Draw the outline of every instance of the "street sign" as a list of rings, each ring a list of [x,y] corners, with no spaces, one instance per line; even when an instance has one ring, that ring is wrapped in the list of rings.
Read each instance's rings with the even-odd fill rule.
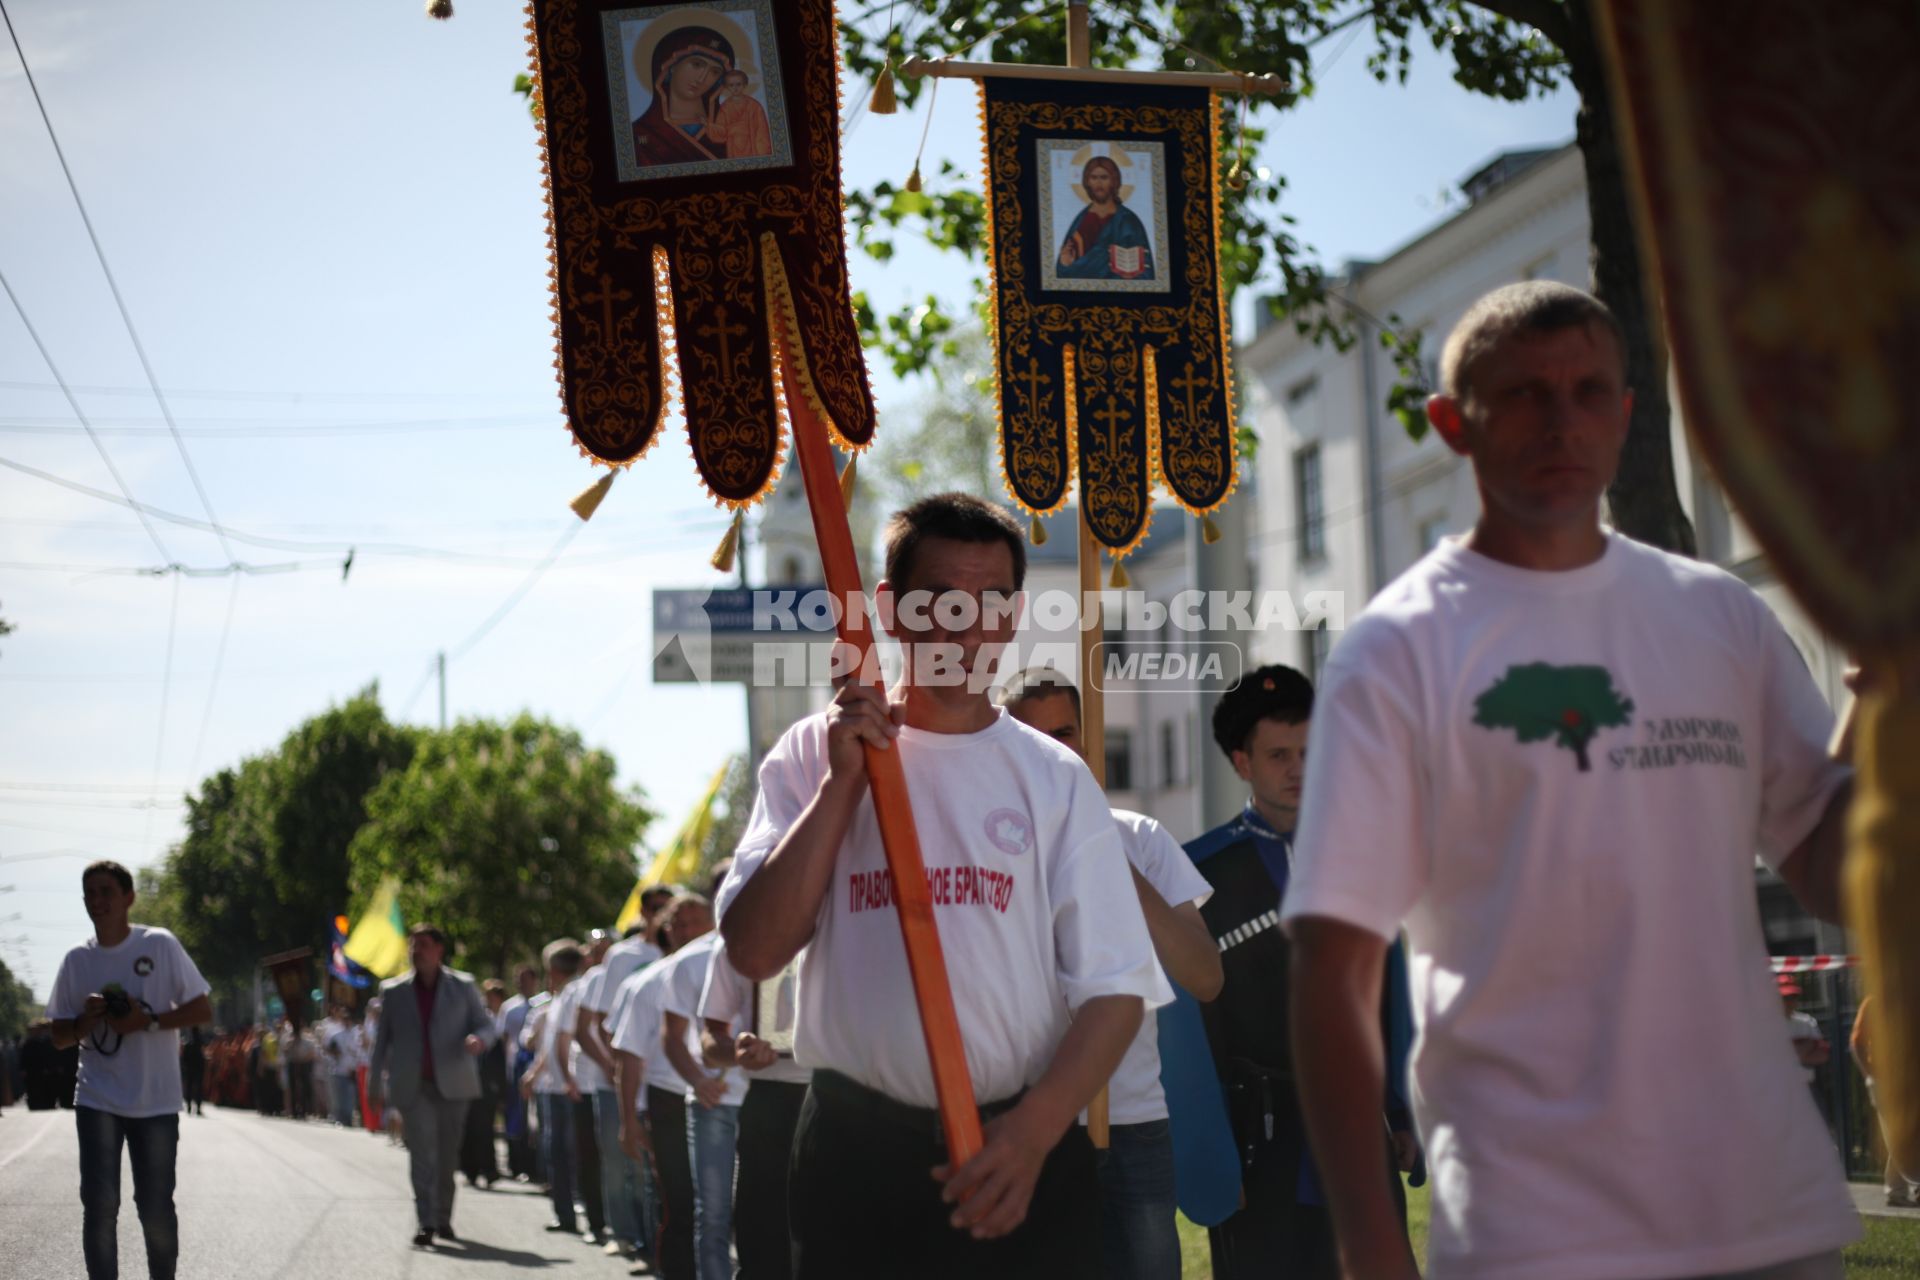
[[[835,625],[833,601],[824,587],[815,584],[774,587],[715,589],[661,589],[653,592],[653,678],[656,683],[733,683],[763,685],[802,681],[807,670],[825,670],[825,656],[832,646]]]

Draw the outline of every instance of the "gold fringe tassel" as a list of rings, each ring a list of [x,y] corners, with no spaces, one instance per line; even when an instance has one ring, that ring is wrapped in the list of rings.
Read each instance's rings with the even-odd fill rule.
[[[570,508],[576,516],[584,522],[590,519],[597,510],[609,492],[617,472],[609,470],[568,504]]]
[[[1126,590],[1132,586],[1129,576],[1125,570],[1123,561],[1115,558],[1108,585],[1113,589]]]
[[[1201,529],[1203,544],[1212,545],[1218,543],[1222,536],[1221,532],[1210,516],[1202,516]]]
[[[425,10],[430,17],[441,20],[450,19],[453,15],[453,7],[452,0],[429,0]]]
[[[1030,543],[1036,547],[1045,545],[1048,539],[1047,530],[1038,515],[1032,515],[1030,522]]]
[[[910,193],[918,193],[922,191],[922,179],[919,165],[917,160],[906,181],[904,189]]]
[[[844,509],[850,511],[853,504],[857,475],[858,454],[851,454],[839,476],[839,485]]]
[[[712,567],[722,573],[731,573],[734,569],[743,516],[736,511],[726,533],[710,559]]]
[[[875,82],[869,106],[870,113],[876,115],[888,115],[895,114],[897,110],[897,102],[890,58],[883,66]]]

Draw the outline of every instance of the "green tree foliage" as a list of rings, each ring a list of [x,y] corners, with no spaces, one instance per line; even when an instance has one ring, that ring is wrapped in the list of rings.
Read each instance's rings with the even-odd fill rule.
[[[382,778],[365,800],[366,820],[349,847],[356,910],[387,876],[399,881],[402,915],[410,922],[433,922],[449,933],[456,963],[491,975],[532,954],[550,938],[610,924],[638,874],[633,852],[651,815],[639,796],[618,787],[613,756],[587,747],[577,732],[524,714],[510,722],[464,721],[446,732],[421,735],[410,761]]]
[[[1312,58],[1318,44],[1356,24],[1368,23],[1374,40],[1368,65],[1377,79],[1405,81],[1419,45],[1452,60],[1454,80],[1471,91],[1514,101],[1570,81],[1583,103],[1574,124],[1587,169],[1594,291],[1617,313],[1627,333],[1627,372],[1636,396],[1629,438],[1610,500],[1614,521],[1625,533],[1691,555],[1695,543],[1674,484],[1664,357],[1644,281],[1588,0],[1111,0],[1091,7],[1091,40],[1100,64],[1189,69],[1217,66],[1284,77],[1290,91],[1229,120],[1222,153],[1252,155],[1265,135],[1259,121],[1268,110],[1285,110],[1313,92]],[[1386,394],[1386,406],[1416,438],[1424,432],[1423,335],[1407,333],[1395,317],[1367,317],[1339,289],[1281,207],[1286,179],[1257,169],[1222,191],[1222,275],[1231,289],[1271,279],[1270,307],[1307,337],[1344,349],[1371,336],[1395,359],[1401,378]],[[843,28],[843,47],[851,78],[871,84],[884,61],[972,48],[974,57],[1040,64],[1065,63],[1065,25],[1057,9],[1043,13],[1021,0],[903,0],[851,13]],[[879,262],[892,258],[898,233],[919,233],[935,246],[980,259],[985,241],[979,178],[944,165],[915,193],[889,180],[846,196],[856,244]],[[936,354],[954,354],[956,324],[930,296],[886,316],[856,297],[864,339],[902,374],[925,368]],[[909,105],[927,90],[927,82],[901,76],[897,88]]]
[[[323,955],[329,918],[348,900],[348,847],[365,820],[366,795],[388,774],[403,768],[414,752],[418,732],[387,721],[372,688],[296,727],[275,750],[213,774],[187,800],[187,835],[156,871],[137,880],[136,919],[173,929],[221,996],[249,987],[261,956],[306,945]]]
[[[1555,666],[1544,662],[1510,666],[1505,675],[1476,698],[1473,723],[1490,729],[1511,728],[1521,744],[1549,739],[1575,754],[1579,771],[1591,770],[1587,749],[1599,729],[1630,724],[1634,703],[1615,689],[1610,673],[1601,666]]]
[[[0,1040],[23,1036],[28,1025],[39,1016],[42,1007],[35,1001],[30,986],[13,974],[4,961],[0,961]]]
[[[984,327],[975,323],[959,330],[934,353],[926,367],[931,383],[905,412],[894,415],[890,430],[881,433],[873,467],[884,501],[891,510],[933,493],[957,490],[988,498],[998,496],[998,453],[993,355]]]

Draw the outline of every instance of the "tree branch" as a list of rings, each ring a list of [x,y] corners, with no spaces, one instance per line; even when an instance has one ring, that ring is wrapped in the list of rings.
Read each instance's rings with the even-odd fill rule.
[[[1574,34],[1565,6],[1557,0],[1470,0],[1474,4],[1495,14],[1537,29],[1563,52],[1567,51]]]

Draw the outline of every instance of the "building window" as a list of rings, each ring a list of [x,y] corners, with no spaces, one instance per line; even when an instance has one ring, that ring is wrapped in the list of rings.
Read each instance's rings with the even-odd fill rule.
[[[1423,520],[1419,526],[1420,547],[1422,554],[1433,551],[1447,534],[1446,518],[1440,514]]]
[[[1309,682],[1317,686],[1322,677],[1333,639],[1323,619],[1304,635],[1302,655],[1305,675]]]
[[[1160,785],[1162,789],[1170,789],[1182,785],[1184,780],[1179,753],[1178,722],[1170,719],[1159,722]]]
[[[1133,786],[1133,764],[1131,734],[1125,730],[1107,730],[1106,737],[1105,786],[1108,791],[1130,791]]]
[[[1310,376],[1288,387],[1285,396],[1286,406],[1290,414],[1296,412],[1317,394],[1318,386],[1317,376]]]
[[[1303,562],[1319,561],[1325,554],[1324,502],[1319,444],[1315,443],[1299,447],[1294,454],[1293,463],[1299,559]]]

